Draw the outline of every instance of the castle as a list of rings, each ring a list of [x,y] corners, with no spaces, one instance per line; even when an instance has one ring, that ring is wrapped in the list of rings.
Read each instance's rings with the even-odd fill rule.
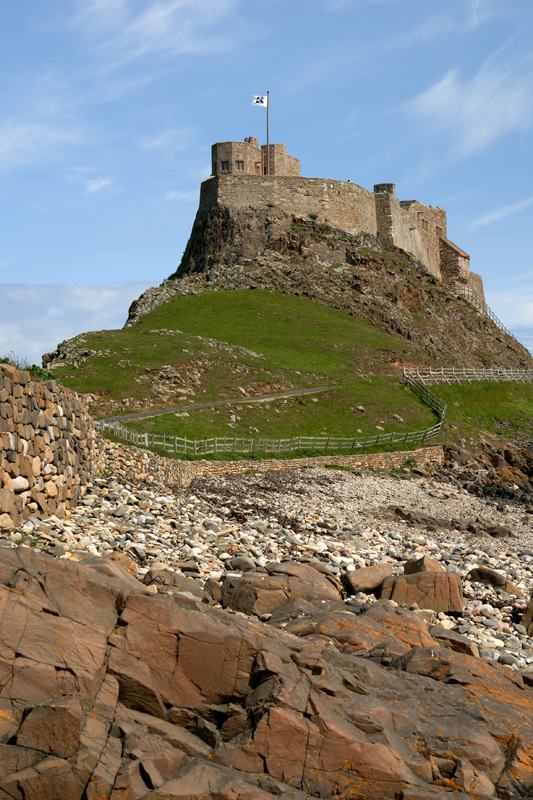
[[[295,216],[312,216],[350,233],[369,233],[410,253],[433,274],[443,281],[474,290],[484,299],[482,276],[471,272],[469,255],[447,238],[447,214],[442,208],[425,205],[415,200],[400,201],[396,196],[394,183],[377,183],[372,192],[350,182],[300,176],[300,161],[287,154],[287,146],[280,144],[269,144],[270,174],[267,175],[267,146],[259,147],[256,137],[248,137],[242,142],[220,142],[212,145],[212,176],[202,183],[198,218],[203,218],[214,205],[240,208],[272,206]]]

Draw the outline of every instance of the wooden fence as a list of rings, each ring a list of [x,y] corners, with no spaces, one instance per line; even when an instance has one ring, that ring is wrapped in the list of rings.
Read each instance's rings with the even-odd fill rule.
[[[453,385],[457,383],[492,382],[500,382],[505,381],[527,383],[533,382],[533,370],[524,370],[497,368],[444,368],[434,369],[430,367],[420,368],[403,368],[404,382],[409,384],[413,381],[425,387],[427,383],[436,385],[443,384]]]
[[[211,455],[233,453],[273,453],[281,455],[298,451],[308,451],[325,450],[330,452],[353,451],[388,444],[419,444],[436,437],[440,434],[447,407],[445,403],[431,392],[425,384],[424,377],[417,369],[410,371],[404,368],[403,381],[431,408],[437,413],[440,419],[438,423],[422,431],[382,433],[370,436],[349,437],[301,436],[282,439],[230,437],[211,437],[198,440],[162,434],[137,432],[126,427],[121,423],[101,420],[94,423],[102,433],[108,432],[117,438],[130,444],[152,450],[188,455]]]
[[[161,450],[175,454],[206,455],[228,453],[267,453],[286,454],[301,450],[309,451],[324,450],[332,452],[353,451],[386,444],[419,444],[440,434],[442,419],[439,423],[423,431],[382,433],[370,436],[352,437],[326,437],[322,436],[310,437],[300,436],[282,439],[229,437],[214,437],[197,440],[162,434],[136,432],[119,423],[111,423],[104,421],[96,421],[95,425],[99,427],[102,433],[108,432],[117,438],[130,444],[153,450]]]

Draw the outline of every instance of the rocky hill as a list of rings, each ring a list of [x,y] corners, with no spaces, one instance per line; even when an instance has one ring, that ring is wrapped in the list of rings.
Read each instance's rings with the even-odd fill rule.
[[[207,216],[196,221],[180,265],[175,273],[159,287],[147,290],[130,308],[127,326],[135,325],[150,310],[180,294],[264,288],[302,296],[348,313],[415,344],[431,365],[532,367],[532,356],[517,340],[501,331],[491,320],[477,312],[471,304],[456,294],[453,287],[441,282],[406,252],[367,234],[352,235],[309,217],[292,217],[274,209],[232,209],[216,206],[210,210]]]

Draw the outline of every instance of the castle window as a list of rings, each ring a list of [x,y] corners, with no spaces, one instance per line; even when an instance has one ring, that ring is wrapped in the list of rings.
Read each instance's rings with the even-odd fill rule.
[[[441,227],[437,226],[436,227],[436,233],[437,237],[441,238],[443,235],[443,230]]]
[[[229,173],[229,161],[222,161],[221,164],[221,170],[224,171],[228,171]]]
[[[421,221],[422,225],[422,229],[423,231],[427,231],[429,230],[428,221],[423,219]]]
[[[235,163],[236,170],[239,171],[244,171],[244,161],[237,160]]]

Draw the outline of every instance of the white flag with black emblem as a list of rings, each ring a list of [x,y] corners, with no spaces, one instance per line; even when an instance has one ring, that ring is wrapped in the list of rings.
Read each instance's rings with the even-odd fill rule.
[[[254,96],[252,102],[252,104],[257,106],[264,107],[268,107],[268,96]]]

